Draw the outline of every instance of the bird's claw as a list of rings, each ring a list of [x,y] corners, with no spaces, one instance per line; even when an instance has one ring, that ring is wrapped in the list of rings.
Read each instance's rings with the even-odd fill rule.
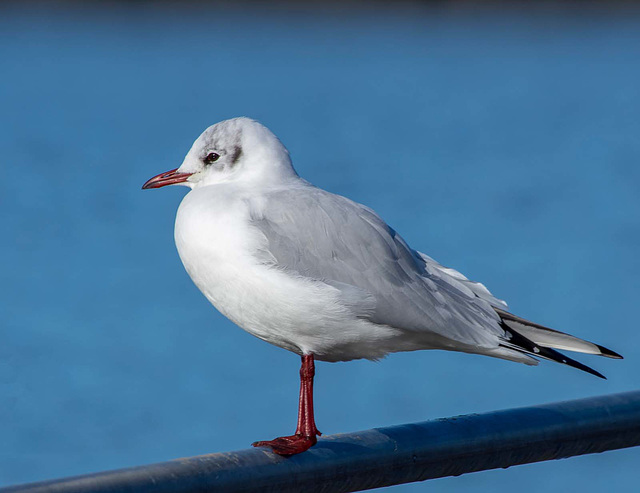
[[[284,456],[290,456],[298,454],[307,450],[312,446],[316,444],[317,440],[315,436],[307,436],[300,434],[289,436],[281,437],[268,441],[262,441],[254,442],[251,446],[258,447],[270,447],[274,453]],[[319,435],[321,433],[315,432]]]

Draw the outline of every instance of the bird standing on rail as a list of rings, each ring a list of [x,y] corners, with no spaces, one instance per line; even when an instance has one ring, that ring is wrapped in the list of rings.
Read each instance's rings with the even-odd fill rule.
[[[281,456],[301,453],[316,443],[317,430],[313,412],[314,359],[332,362],[365,358],[375,360],[393,352],[435,349],[476,353],[536,366],[538,357],[563,363],[601,377],[600,373],[556,351],[562,349],[616,358],[620,355],[603,347],[522,319],[508,312],[506,303],[496,298],[482,285],[414,250],[370,208],[318,188],[297,176],[287,150],[274,134],[258,122],[247,118],[234,118],[211,126],[196,140],[179,168],[157,175],[144,183],[143,190],[178,184],[192,188],[178,208],[174,237],[182,263],[195,284],[220,312],[252,335],[302,356],[298,425],[294,435],[252,444],[269,447]]]

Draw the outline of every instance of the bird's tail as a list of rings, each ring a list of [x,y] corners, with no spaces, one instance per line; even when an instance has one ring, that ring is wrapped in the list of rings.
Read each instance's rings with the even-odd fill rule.
[[[494,308],[502,320],[501,324],[507,334],[506,340],[502,342],[501,346],[527,354],[565,364],[592,374],[601,378],[605,378],[602,374],[583,364],[568,357],[555,349],[560,349],[603,356],[618,359],[622,359],[621,355],[604,347],[578,338],[562,332],[531,322],[500,309]]]

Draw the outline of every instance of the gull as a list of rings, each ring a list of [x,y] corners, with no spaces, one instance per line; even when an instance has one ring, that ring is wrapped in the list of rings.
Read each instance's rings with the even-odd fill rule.
[[[536,366],[539,358],[559,362],[603,378],[598,372],[560,353],[559,349],[617,358],[622,357],[607,348],[529,321],[510,313],[505,302],[493,296],[483,284],[474,281],[412,248],[370,208],[314,186],[297,175],[287,149],[269,129],[252,119],[243,117],[226,120],[209,127],[197,138],[180,167],[152,177],[141,188],[153,189],[175,184],[191,188],[180,204],[175,223],[175,242],[183,265],[196,286],[223,315],[254,336],[301,356],[298,422],[294,435],[252,443],[286,457],[303,452],[315,444],[320,433],[315,424],[313,405],[314,360],[333,362],[360,359],[377,360],[392,352],[436,349],[479,354]]]

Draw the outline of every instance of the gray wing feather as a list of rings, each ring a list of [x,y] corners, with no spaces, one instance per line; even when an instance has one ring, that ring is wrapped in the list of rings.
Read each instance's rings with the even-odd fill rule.
[[[358,314],[374,323],[387,325],[406,331],[422,332],[427,331],[457,343],[488,348],[497,347],[500,338],[506,337],[492,304],[502,307],[506,305],[493,297],[481,284],[470,281],[454,270],[445,268],[430,258],[411,249],[401,237],[370,209],[345,198],[310,186],[270,192],[261,207],[252,208],[252,224],[263,233],[267,241],[265,251],[259,253],[263,261],[293,274],[322,281],[344,291],[351,301],[356,291],[373,300],[373,308]]]
[[[425,254],[420,252],[416,252],[420,255],[427,265],[427,269],[436,269],[442,273],[447,277],[451,278],[453,282],[461,284],[467,288],[478,297],[486,301],[495,308],[501,310],[505,310],[509,307],[506,302],[493,296],[489,290],[480,282],[472,281],[462,274],[454,269],[443,266],[433,259]]]

